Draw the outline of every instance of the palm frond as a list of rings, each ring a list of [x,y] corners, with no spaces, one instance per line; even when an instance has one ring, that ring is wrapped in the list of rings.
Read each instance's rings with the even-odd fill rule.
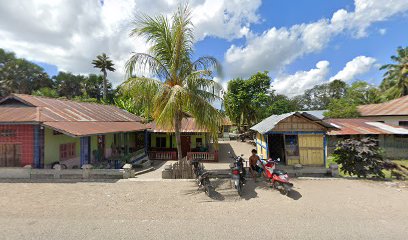
[[[162,80],[162,81],[171,77],[167,70],[167,69],[160,60],[153,56],[145,53],[136,53],[131,56],[131,57],[127,62],[125,66],[126,74],[126,78],[132,78],[135,72],[150,73],[155,76]]]

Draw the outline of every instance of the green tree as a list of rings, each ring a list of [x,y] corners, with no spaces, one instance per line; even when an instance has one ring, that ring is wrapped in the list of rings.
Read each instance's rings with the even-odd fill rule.
[[[408,95],[408,47],[403,48],[399,46],[397,50],[397,55],[391,56],[391,60],[395,63],[393,64],[387,64],[382,66],[379,70],[386,70],[383,81],[380,86],[380,87],[387,99],[392,99],[407,95]]]
[[[0,97],[5,96],[13,92],[18,93],[31,94],[32,91],[37,90],[44,87],[52,87],[53,83],[44,69],[37,65],[24,59],[16,58],[14,53],[4,51],[3,49],[0,49]]]
[[[297,101],[286,96],[281,94],[275,94],[273,91],[270,95],[270,101],[269,99],[270,104],[268,104],[267,111],[264,112],[266,113],[265,117],[267,117],[271,115],[278,115],[282,114],[296,111],[300,110],[300,107]]]
[[[32,92],[32,95],[39,96],[49,97],[54,98],[58,98],[59,96],[57,90],[47,87],[43,87],[45,88],[41,88]]]
[[[359,117],[358,109],[356,104],[352,102],[345,98],[340,98],[342,99],[334,99],[328,104],[327,108],[328,111],[324,113],[324,116],[330,118],[354,118]]]
[[[103,76],[94,74],[89,74],[82,83],[82,85],[83,95],[88,97],[91,98],[96,99],[100,102],[103,97],[103,87],[104,81]],[[107,82],[107,100],[103,100],[106,102],[110,102],[113,94],[112,85],[108,80]]]
[[[140,36],[145,38],[150,46],[149,53],[134,53],[126,64],[126,71],[129,78],[120,88],[135,98],[143,98],[152,103],[151,115],[159,127],[174,129],[177,143],[178,159],[182,158],[180,131],[182,118],[186,113],[195,118],[197,124],[208,129],[215,138],[223,116],[213,107],[212,102],[218,98],[217,93],[220,87],[213,79],[213,70],[220,70],[219,62],[213,57],[207,56],[198,58],[196,61],[192,61],[194,37],[189,6],[185,5],[184,7],[180,6],[170,19],[163,15],[153,17],[146,15],[140,15],[134,23],[135,27],[131,32],[131,36]],[[155,77],[139,77],[134,74],[144,75],[146,73]]]
[[[376,87],[367,83],[368,82],[362,81],[355,81],[348,87],[346,96],[345,97],[355,104],[358,105],[370,104],[379,103],[382,101],[381,94],[380,90]]]
[[[81,96],[82,94],[82,83],[85,81],[86,77],[81,75],[75,75],[71,73],[67,72],[59,72],[58,75],[53,77],[58,93],[61,97],[65,97],[69,99],[71,99],[77,96]]]
[[[103,73],[103,98],[106,102],[107,98],[108,92],[107,71],[115,72],[114,64],[113,63],[105,53],[101,53],[103,54],[97,56],[95,60],[91,61],[94,66],[94,68],[99,68],[102,73]]]
[[[240,78],[234,79],[228,82],[228,87],[227,92],[224,96],[224,103],[227,116],[234,122],[237,124],[239,129],[243,123],[251,125],[259,121],[265,117],[265,111],[269,102],[269,91],[271,79],[268,75],[268,72],[258,72],[246,80]]]

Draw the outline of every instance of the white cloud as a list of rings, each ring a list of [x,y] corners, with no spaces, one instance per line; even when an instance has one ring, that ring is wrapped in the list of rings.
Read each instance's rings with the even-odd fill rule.
[[[298,71],[291,75],[283,74],[278,75],[272,82],[272,88],[278,92],[276,93],[284,94],[291,97],[298,95],[303,94],[305,90],[309,89],[316,85],[326,83],[333,80],[338,79],[345,81],[351,81],[357,79],[355,78],[372,70],[375,65],[376,59],[370,57],[362,56],[358,56],[346,63],[345,67],[335,75],[329,78],[328,76],[330,71],[329,66],[330,65],[328,61],[320,61],[316,64],[316,68],[311,69],[308,71]]]
[[[335,75],[334,76],[330,78],[330,81],[337,79],[339,79],[343,81],[350,81],[355,79],[355,77],[365,73],[371,70],[373,67],[376,61],[376,59],[371,57],[362,56],[358,56],[351,61],[347,63],[345,67]]]
[[[291,97],[301,94],[307,89],[309,89],[316,85],[323,83],[326,79],[327,75],[329,72],[329,61],[321,61],[316,64],[316,68],[312,69],[308,71],[299,71],[291,75],[281,75],[275,78],[272,83],[272,88],[278,92],[276,93],[284,94]]]
[[[383,28],[379,29],[380,36],[381,35],[385,35],[387,31],[387,29]]]
[[[307,54],[318,52],[325,48],[332,38],[337,35],[346,31],[351,33],[355,37],[359,38],[367,35],[367,30],[374,22],[383,21],[397,14],[408,11],[408,1],[404,0],[355,0],[355,8],[354,12],[349,12],[343,9],[338,10],[332,15],[331,19],[322,19],[316,22],[294,25],[288,28],[277,28],[273,27],[261,34],[249,33],[244,46],[240,46],[232,45],[225,54],[225,60],[228,74],[230,77],[247,76],[255,72],[264,70],[279,71],[295,60]]]
[[[147,52],[147,47],[144,40],[131,38],[128,35],[131,28],[131,22],[135,13],[160,14],[170,15],[177,7],[179,1],[173,0],[157,0],[153,1],[137,0],[123,0],[119,1],[105,0],[103,6],[96,0],[30,0],[0,1],[0,47],[13,51],[20,57],[56,65],[61,70],[82,73],[99,72],[90,65],[93,58],[104,51],[115,61],[117,71],[108,76],[117,83],[123,80],[124,72],[123,68],[132,51],[137,52]],[[227,39],[239,38],[245,36],[249,31],[250,24],[259,21],[259,17],[256,12],[261,4],[261,0],[221,0],[193,0],[191,4],[197,40],[201,40],[207,36],[214,36]]]

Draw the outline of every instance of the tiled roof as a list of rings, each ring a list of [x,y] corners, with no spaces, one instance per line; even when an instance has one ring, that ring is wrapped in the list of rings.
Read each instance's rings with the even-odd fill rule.
[[[371,135],[390,134],[408,134],[408,129],[401,127],[383,123],[379,122],[374,122],[366,119],[360,118],[356,118],[354,119],[329,119],[325,120],[334,126],[338,128],[338,130],[333,130],[328,133],[330,135],[368,135],[373,134]]]
[[[196,122],[194,118],[184,118],[182,119],[181,130],[179,131],[186,133],[191,132],[189,133],[198,132],[209,132],[203,127],[199,127]],[[156,132],[174,132],[174,129],[164,129],[158,126],[157,126],[155,122],[150,122],[152,123],[147,124],[147,127],[151,129],[151,131]]]
[[[394,115],[408,115],[408,96],[406,96],[386,102],[378,104],[376,104],[362,105],[358,107],[358,110],[361,116],[383,116]]]

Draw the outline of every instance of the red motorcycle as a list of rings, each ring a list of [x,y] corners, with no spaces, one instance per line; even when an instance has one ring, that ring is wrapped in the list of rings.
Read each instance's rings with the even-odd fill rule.
[[[286,195],[290,192],[293,186],[293,184],[289,182],[289,178],[287,173],[282,170],[276,169],[276,165],[280,160],[279,158],[275,161],[271,159],[265,162],[263,161],[262,160],[265,172],[265,175],[269,180],[274,188],[278,190],[282,193]]]

